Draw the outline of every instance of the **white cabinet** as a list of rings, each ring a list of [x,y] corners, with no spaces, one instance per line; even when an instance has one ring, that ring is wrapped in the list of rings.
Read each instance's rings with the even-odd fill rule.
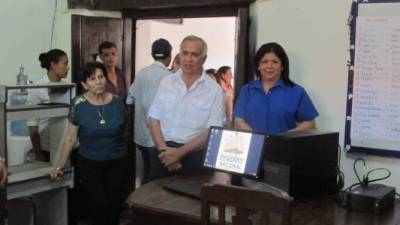
[[[8,161],[8,157],[16,153],[12,151],[23,151],[8,144],[11,137],[7,124],[13,121],[40,119],[48,119],[49,137],[50,163],[35,161],[14,165],[8,167],[8,177],[6,185],[7,201],[23,197],[31,198],[35,203],[35,224],[46,225],[67,225],[67,196],[66,192],[68,187],[73,185],[73,173],[71,167],[66,167],[65,173],[62,179],[55,181],[50,180],[49,174],[59,157],[62,149],[63,139],[67,130],[69,108],[75,93],[75,84],[58,83],[57,84],[18,86],[0,86],[0,155]],[[22,88],[28,91],[39,88],[44,89],[48,92],[51,101],[38,105],[10,105],[8,99],[12,93],[21,89]],[[10,217],[9,224],[14,225]],[[57,201],[51,200],[56,198]]]

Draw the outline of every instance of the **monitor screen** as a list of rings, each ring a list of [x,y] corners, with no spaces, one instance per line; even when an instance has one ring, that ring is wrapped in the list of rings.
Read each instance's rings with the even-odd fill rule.
[[[224,129],[219,127],[211,127],[209,132],[207,149],[204,162],[204,166],[210,168],[255,177],[257,177],[257,175],[262,157],[263,148],[265,139],[265,135],[263,134],[244,131]]]

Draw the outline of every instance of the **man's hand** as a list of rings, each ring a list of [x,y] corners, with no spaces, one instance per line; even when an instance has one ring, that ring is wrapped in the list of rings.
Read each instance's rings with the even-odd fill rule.
[[[183,153],[185,153],[181,150],[182,149],[169,147],[162,150],[161,151],[159,155],[159,158],[162,164],[167,168],[176,163],[184,156]]]
[[[174,163],[167,167],[168,171],[176,171],[182,168],[182,164],[178,161],[179,162]]]

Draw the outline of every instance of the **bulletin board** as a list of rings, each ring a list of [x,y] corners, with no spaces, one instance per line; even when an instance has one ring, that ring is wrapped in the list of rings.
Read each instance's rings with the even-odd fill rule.
[[[349,152],[358,152],[383,156],[400,157],[400,1],[354,0],[348,21],[350,30],[350,52],[349,71],[345,136],[345,149]]]

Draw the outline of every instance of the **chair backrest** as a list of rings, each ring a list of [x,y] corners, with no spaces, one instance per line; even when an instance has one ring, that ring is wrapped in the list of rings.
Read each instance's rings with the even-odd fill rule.
[[[261,190],[257,190],[241,187],[216,184],[204,184],[201,191],[202,209],[202,215],[201,217],[202,225],[209,225],[211,221],[210,214],[210,207],[212,203],[218,206],[218,224],[221,225],[225,224],[225,219],[226,207],[231,205],[235,210],[235,215],[232,215],[232,225],[253,225],[253,221],[249,218],[252,213],[255,220],[259,219],[261,221],[254,224],[270,225],[270,221],[274,224],[291,225],[292,198],[289,196],[279,196],[273,193]],[[253,215],[259,215],[258,217]],[[277,223],[278,220],[281,223]]]

